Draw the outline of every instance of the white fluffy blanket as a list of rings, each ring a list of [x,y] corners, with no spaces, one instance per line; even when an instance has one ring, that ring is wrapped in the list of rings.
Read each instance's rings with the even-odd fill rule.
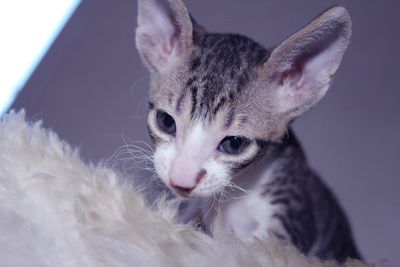
[[[164,201],[160,201],[157,207],[147,207],[141,193],[124,184],[116,172],[106,167],[86,164],[79,158],[78,152],[57,137],[54,132],[43,129],[40,122],[26,123],[24,112],[11,112],[1,118],[0,125],[0,267],[83,266],[275,266],[338,266],[333,262],[322,262],[302,256],[294,249],[270,240],[261,241],[251,245],[245,245],[217,226],[214,239],[192,229],[189,225],[180,225],[174,222],[175,208]],[[351,261],[345,266],[364,266],[361,262]]]

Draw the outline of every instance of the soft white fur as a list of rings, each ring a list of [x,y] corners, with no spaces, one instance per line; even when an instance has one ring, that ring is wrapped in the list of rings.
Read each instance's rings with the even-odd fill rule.
[[[0,125],[0,266],[12,267],[71,266],[260,266],[336,266],[334,262],[322,263],[314,259],[307,259],[292,248],[271,240],[261,241],[251,245],[245,245],[219,227],[216,227],[214,239],[192,229],[189,225],[179,225],[174,220],[175,208],[164,201],[159,201],[158,207],[147,207],[141,193],[135,190],[114,171],[102,166],[86,164],[79,158],[78,152],[57,137],[54,132],[43,129],[40,122],[26,123],[24,112],[11,112],[1,118]],[[348,262],[346,266],[364,266],[361,262]]]

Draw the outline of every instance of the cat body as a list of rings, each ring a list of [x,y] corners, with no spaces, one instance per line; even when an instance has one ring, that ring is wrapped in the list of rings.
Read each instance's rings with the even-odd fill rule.
[[[348,44],[351,32],[351,22],[347,11],[342,7],[331,8],[271,51],[242,35],[209,33],[195,22],[180,0],[139,0],[138,27],[136,33],[136,44],[144,62],[151,74],[148,125],[149,132],[155,144],[154,165],[158,176],[178,197],[184,199],[187,204],[183,211],[183,220],[190,221],[197,220],[204,231],[209,231],[215,218],[221,216],[225,226],[243,240],[273,236],[292,243],[306,254],[342,261],[349,257],[359,258],[344,214],[334,197],[322,182],[309,168],[301,148],[289,128],[292,121],[315,105],[325,94]]]

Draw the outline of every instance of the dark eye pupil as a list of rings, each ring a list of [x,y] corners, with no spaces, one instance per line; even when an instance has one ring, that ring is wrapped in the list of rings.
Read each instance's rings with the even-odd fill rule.
[[[218,147],[218,150],[224,153],[232,155],[236,155],[242,153],[245,149],[251,143],[250,140],[244,137],[238,136],[226,136],[221,142]]]
[[[163,111],[157,111],[157,113],[156,117],[158,126],[160,129],[162,131],[166,133],[174,136],[176,131],[176,127],[174,119],[167,113]]]
[[[164,116],[163,119],[163,124],[168,128],[170,128],[174,126],[174,121],[172,117],[170,116]]]
[[[242,144],[243,142],[244,141],[240,138],[236,137],[229,139],[230,145],[233,150],[238,150]]]

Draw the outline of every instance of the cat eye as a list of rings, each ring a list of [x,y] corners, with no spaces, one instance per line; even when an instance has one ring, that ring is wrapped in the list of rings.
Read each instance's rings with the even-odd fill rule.
[[[170,135],[175,136],[176,130],[176,125],[174,120],[172,116],[165,112],[160,110],[158,110],[156,116],[157,123],[160,130]]]
[[[250,145],[251,141],[248,139],[244,137],[240,136],[226,136],[220,143],[218,147],[218,150],[223,153],[225,153],[231,155],[236,155],[241,153]]]

